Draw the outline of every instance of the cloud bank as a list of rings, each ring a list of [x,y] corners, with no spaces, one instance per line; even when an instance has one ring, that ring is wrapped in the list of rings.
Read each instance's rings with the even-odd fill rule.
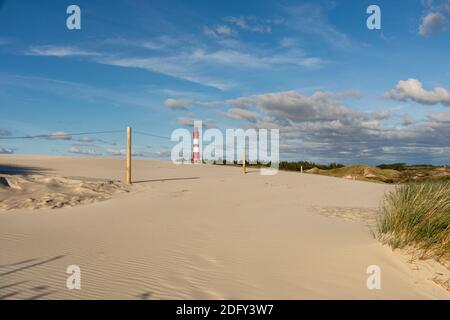
[[[416,79],[411,78],[406,80],[400,80],[397,84],[395,89],[385,94],[384,97],[401,101],[405,101],[409,100],[414,101],[418,103],[430,105],[441,104],[446,106],[450,106],[450,92],[444,88],[438,87],[428,91],[424,89],[421,82]]]

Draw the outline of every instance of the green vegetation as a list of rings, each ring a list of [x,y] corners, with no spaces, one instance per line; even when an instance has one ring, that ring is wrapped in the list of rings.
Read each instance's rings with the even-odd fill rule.
[[[401,178],[400,182],[417,181],[450,181],[450,168],[446,167],[439,167],[423,165],[415,165],[413,166],[409,166],[404,169],[406,170],[401,171]]]
[[[301,167],[303,167],[303,170],[309,170],[307,169],[317,168],[322,170],[326,170],[344,167],[344,165],[342,164],[335,163],[331,163],[327,165],[323,165],[312,162],[305,161],[289,162],[283,161],[279,163],[279,169],[283,170],[294,171],[301,171]]]
[[[202,163],[207,164],[219,165],[236,166],[242,166],[242,161],[237,161],[235,160],[231,163],[227,163],[226,160],[217,160],[219,161],[214,160],[210,161],[211,160],[203,160]],[[269,167],[271,166],[271,162],[262,162],[258,161],[255,163],[249,163],[249,161],[246,161],[246,166],[248,167],[261,168],[265,167]]]
[[[399,180],[401,175],[399,171],[394,170],[390,169],[381,169],[376,167],[372,167],[367,165],[352,165],[344,167],[326,170],[315,168],[308,170],[307,173],[316,173],[318,174],[355,180],[371,181],[389,183],[393,183]]]
[[[392,164],[382,164],[377,166],[378,168],[383,169],[390,169],[400,171],[405,170],[406,164],[407,163],[396,163]]]
[[[430,181],[450,181],[450,170],[447,166],[417,165],[406,165],[402,163],[398,163],[394,164],[383,164],[375,167],[366,165],[351,165],[345,166],[339,165],[335,168],[328,166],[315,167],[311,169],[307,169],[306,172],[355,180],[373,181],[387,183],[400,183]]]
[[[418,183],[410,183],[397,187],[395,191],[391,193],[386,197],[377,226],[377,235],[383,242],[388,243],[394,248],[413,247],[422,251],[424,256],[437,258],[439,260],[450,261],[450,181],[429,181]]]
[[[317,174],[343,178],[354,180],[358,180],[388,183],[405,183],[413,181],[417,182],[428,181],[450,181],[450,168],[447,166],[437,166],[422,164],[408,165],[404,163],[383,164],[376,166],[370,166],[362,164],[352,165],[345,165],[334,162],[326,165],[307,161],[299,161],[291,162],[283,161],[279,163],[279,169],[282,170],[300,172],[302,167],[305,173]],[[235,160],[233,163],[226,163],[225,160],[213,161],[205,161],[203,162],[221,165],[241,166],[243,162]],[[263,163],[259,162],[252,164],[246,163],[248,167],[258,168],[265,167],[270,167],[271,163]]]

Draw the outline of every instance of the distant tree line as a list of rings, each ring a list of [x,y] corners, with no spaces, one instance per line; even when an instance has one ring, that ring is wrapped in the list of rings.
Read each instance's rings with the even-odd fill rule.
[[[392,164],[381,164],[377,166],[378,168],[383,169],[391,169],[399,171],[402,171],[407,169],[422,168],[438,168],[443,166],[436,166],[429,164],[418,164],[408,165],[405,163],[394,163]]]
[[[383,169],[390,169],[400,171],[405,170],[407,165],[405,164],[407,163],[394,163],[392,164],[381,164],[377,166],[378,168]]]
[[[333,162],[328,164],[321,164],[313,162],[307,161],[281,161],[279,164],[279,170],[296,171],[301,171],[301,167],[304,170],[308,170],[313,168],[317,168],[323,170],[328,170],[345,167],[345,165],[340,163]],[[450,166],[436,166],[428,164],[419,164],[409,165],[405,163],[393,163],[391,164],[382,164],[375,166],[381,169],[390,169],[399,171],[403,171],[409,169],[430,168],[446,167],[450,167]],[[211,163],[217,165],[242,165],[242,161],[235,161],[227,163],[226,160],[220,159],[218,161],[214,160],[203,160],[203,163]],[[270,167],[272,163],[268,162],[259,162],[250,164],[247,160],[246,162],[247,166],[252,167]]]
[[[301,171],[302,166],[304,171],[316,167],[323,170],[327,170],[332,169],[344,167],[345,165],[333,162],[327,165],[306,161],[299,161],[293,162],[283,161],[279,163],[279,170],[296,171]],[[234,160],[232,163],[228,163],[224,160],[214,161],[202,161],[205,163],[211,163],[217,165],[242,165],[242,161],[238,161]],[[261,162],[257,161],[257,163],[250,163],[246,161],[248,167],[271,167],[271,162]]]
[[[303,166],[303,170],[308,170],[313,168],[316,167],[323,170],[327,170],[339,168],[344,167],[344,165],[339,163],[334,162],[327,165],[306,161],[301,161],[293,162],[282,161],[279,165],[279,169],[283,170],[296,171],[300,171]]]
[[[203,160],[202,162],[205,164],[210,163],[208,164],[221,165],[234,165],[238,166],[242,165],[242,161],[239,161],[235,160],[231,162],[230,161],[228,162],[225,160],[219,159],[218,161],[214,160]],[[269,167],[271,166],[271,162],[262,162],[258,161],[255,163],[249,163],[248,159],[246,162],[247,167],[248,166],[251,167]]]

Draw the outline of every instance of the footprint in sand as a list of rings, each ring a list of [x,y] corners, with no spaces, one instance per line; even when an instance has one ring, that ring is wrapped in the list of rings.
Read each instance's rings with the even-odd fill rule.
[[[185,193],[189,192],[189,190],[185,189],[184,189],[171,193],[171,197],[175,198],[182,197],[183,197]]]
[[[322,215],[330,217],[337,217],[342,218],[346,220],[364,223],[368,224],[372,224],[376,222],[377,212],[379,212],[375,209],[368,208],[346,207],[321,207],[317,206],[313,207],[314,211]]]

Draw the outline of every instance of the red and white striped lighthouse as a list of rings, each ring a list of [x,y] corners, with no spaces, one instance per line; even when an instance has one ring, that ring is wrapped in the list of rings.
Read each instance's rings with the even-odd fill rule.
[[[200,163],[200,159],[199,140],[199,132],[197,127],[194,128],[193,137],[193,149],[192,158],[194,163]]]

